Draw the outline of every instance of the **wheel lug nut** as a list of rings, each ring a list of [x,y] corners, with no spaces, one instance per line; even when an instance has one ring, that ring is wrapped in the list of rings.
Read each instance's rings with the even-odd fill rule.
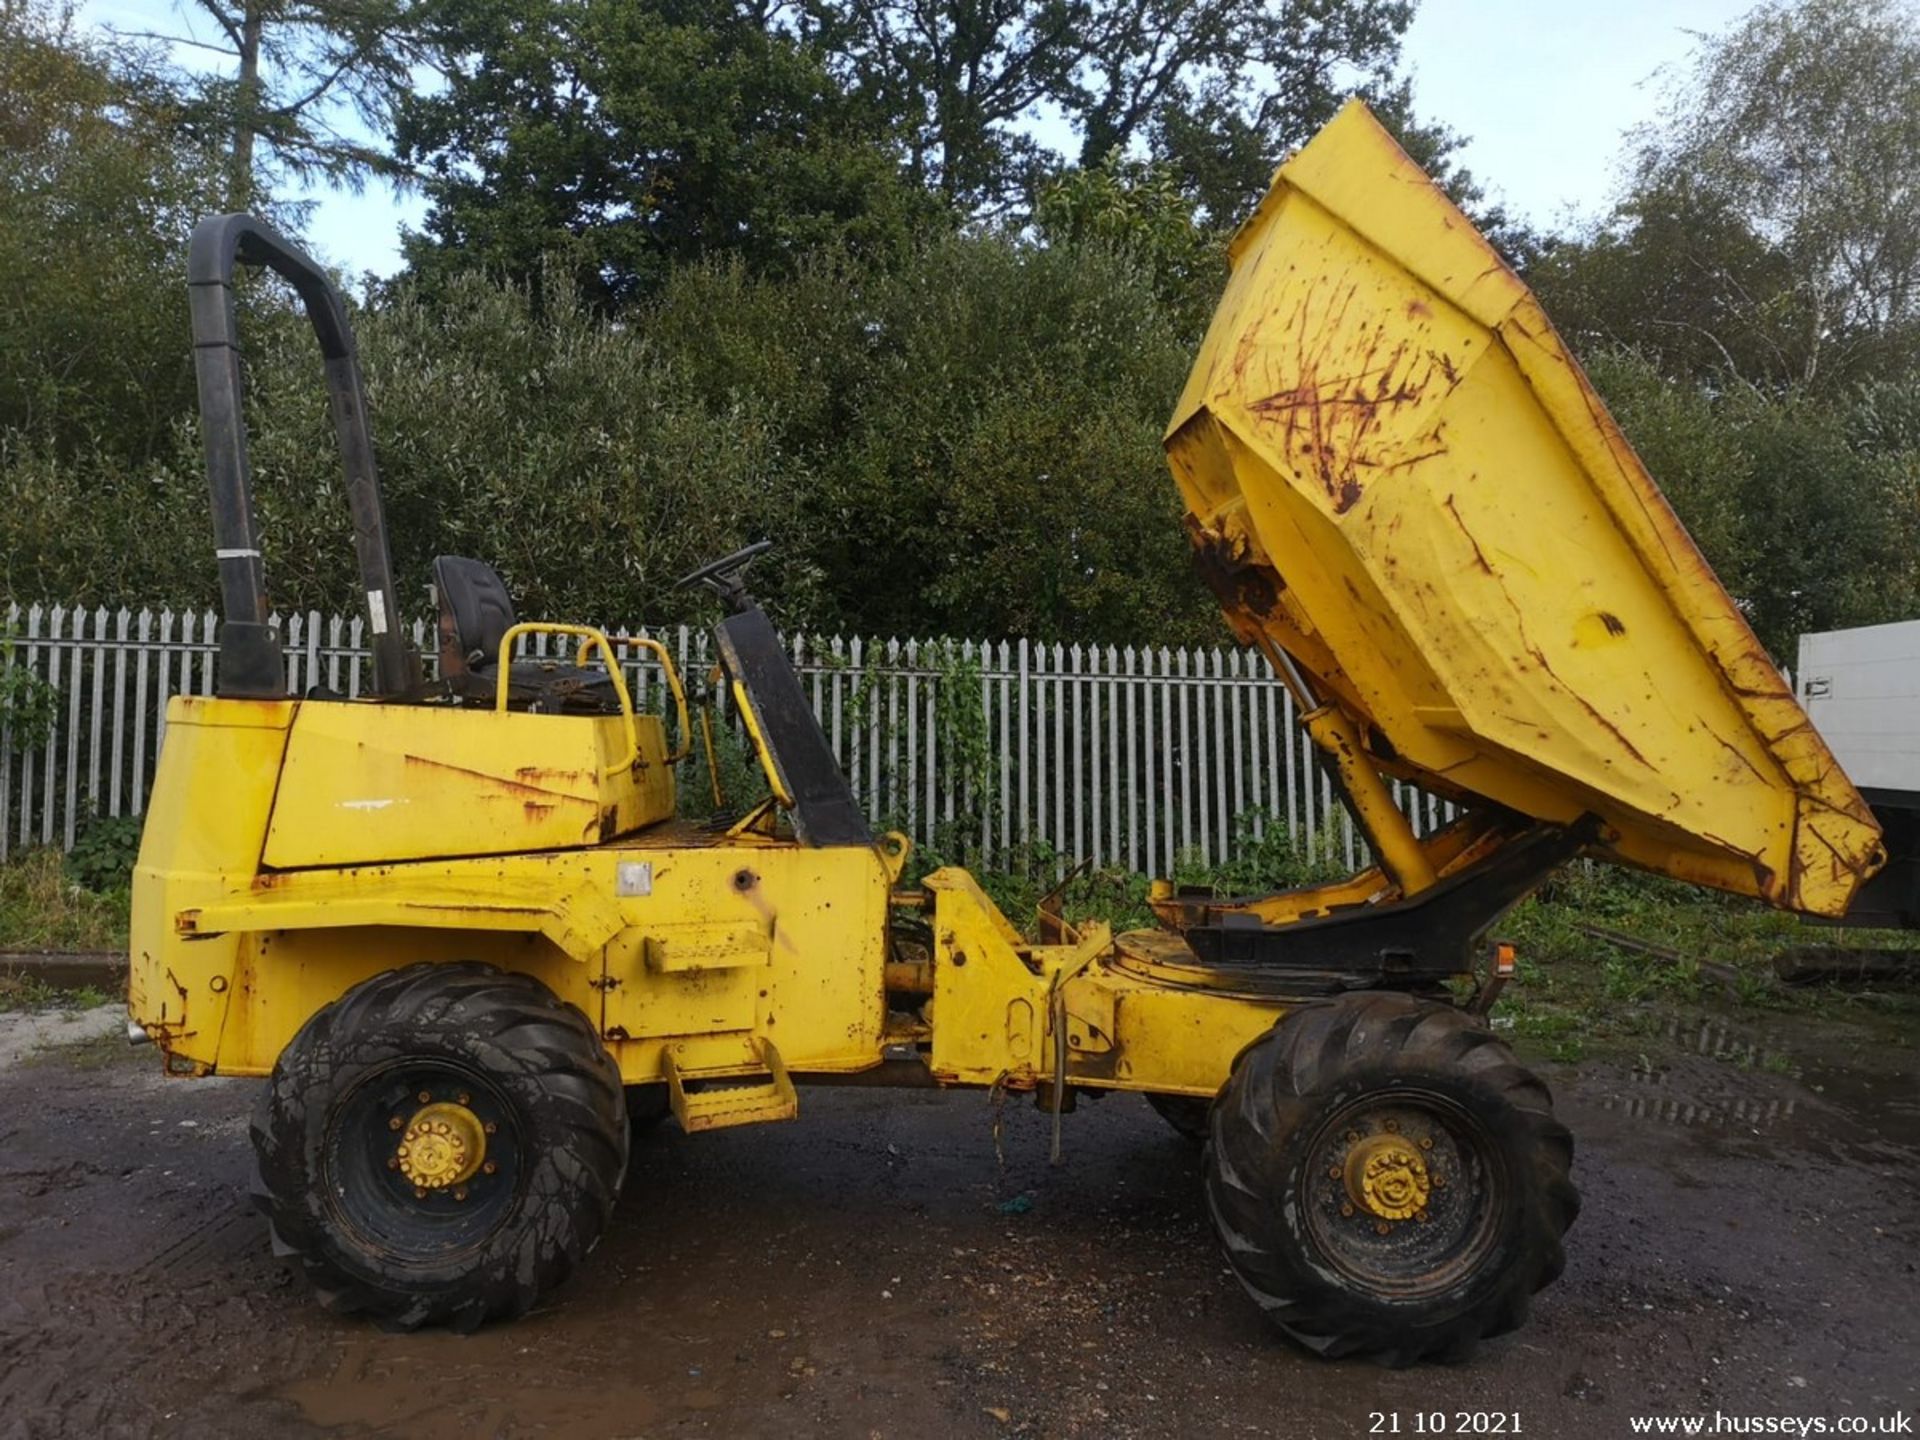
[[[1350,1203],[1343,1203],[1341,1207],[1341,1215],[1345,1218],[1350,1218],[1355,1214],[1354,1206]]]
[[[421,1104],[425,1104],[430,1102],[432,1096],[428,1090],[423,1090],[418,1093],[418,1099]]]
[[[470,1104],[470,1095],[466,1092],[460,1092],[457,1097],[457,1103],[463,1106]]]
[[[1361,1137],[1358,1131],[1354,1130],[1350,1130],[1346,1136],[1347,1143],[1358,1143]]]
[[[1423,1137],[1420,1142],[1420,1147],[1424,1150],[1432,1150],[1434,1142],[1431,1137]]]
[[[389,1158],[387,1163],[390,1170],[397,1170],[399,1167],[399,1158]]]
[[[467,1197],[467,1189],[463,1186],[454,1189],[453,1198],[457,1201],[464,1201]]]
[[[403,1119],[398,1116],[393,1116],[388,1123],[391,1130],[398,1131],[402,1129],[404,1125]]]
[[[497,1165],[492,1161],[485,1161],[482,1166],[482,1172],[487,1175],[491,1175],[497,1172]]]
[[[1341,1178],[1343,1173],[1341,1167],[1335,1166],[1329,1168],[1329,1178],[1337,1180]]]
[[[489,1122],[484,1125],[484,1133],[491,1135],[495,1133],[497,1128],[496,1123]]]
[[[1421,1223],[1427,1223],[1430,1217],[1428,1211],[1423,1209],[1416,1212],[1415,1219]]]
[[[423,1200],[428,1197],[428,1190],[424,1187],[420,1186],[416,1186],[415,1191],[415,1199]]]
[[[1396,1120],[1389,1119],[1384,1122],[1384,1129],[1390,1133],[1397,1133],[1398,1129],[1398,1124]]]
[[[1391,1229],[1390,1225],[1384,1221],[1376,1222],[1375,1230],[1378,1235],[1385,1236],[1389,1234]]]

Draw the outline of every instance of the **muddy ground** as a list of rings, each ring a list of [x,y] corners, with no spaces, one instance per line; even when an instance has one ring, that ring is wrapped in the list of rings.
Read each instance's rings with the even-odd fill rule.
[[[248,1081],[163,1081],[151,1053],[53,1030],[0,1058],[0,1435],[11,1436],[883,1436],[1368,1435],[1382,1411],[1411,1433],[1415,1412],[1508,1411],[1531,1436],[1626,1436],[1631,1414],[1877,1415],[1920,1409],[1920,1089],[1913,1058],[1839,1025],[1775,1035],[1688,1015],[1626,1055],[1546,1070],[1580,1143],[1576,1175],[1586,1198],[1563,1280],[1538,1298],[1532,1323],[1462,1367],[1394,1371],[1307,1359],[1273,1336],[1224,1270],[1199,1200],[1199,1156],[1135,1098],[1115,1097],[1066,1118],[1066,1165],[1047,1165],[1047,1117],[1010,1103],[1000,1163],[982,1095],[828,1090],[803,1092],[801,1123],[687,1138],[668,1127],[641,1142],[612,1232],[578,1280],[531,1318],[473,1336],[393,1335],[324,1314],[269,1252],[264,1224],[246,1205]],[[0,1015],[0,1031],[21,1042],[23,1017]]]

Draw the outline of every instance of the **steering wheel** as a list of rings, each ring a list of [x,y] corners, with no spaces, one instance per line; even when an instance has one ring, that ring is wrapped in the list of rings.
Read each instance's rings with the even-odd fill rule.
[[[706,564],[690,572],[675,582],[675,590],[686,589],[703,583],[736,610],[749,603],[744,589],[743,574],[753,561],[773,547],[771,539],[762,539]]]

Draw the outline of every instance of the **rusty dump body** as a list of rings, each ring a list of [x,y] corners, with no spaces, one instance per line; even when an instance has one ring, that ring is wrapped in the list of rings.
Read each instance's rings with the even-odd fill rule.
[[[1231,280],[1169,428],[1166,442],[1201,567],[1241,639],[1292,657],[1317,699],[1349,714],[1375,767],[1471,805],[1486,802],[1552,824],[1599,816],[1602,853],[1637,866],[1816,914],[1837,915],[1882,856],[1873,819],[1525,285],[1357,101],[1278,171],[1271,192],[1233,241]]]

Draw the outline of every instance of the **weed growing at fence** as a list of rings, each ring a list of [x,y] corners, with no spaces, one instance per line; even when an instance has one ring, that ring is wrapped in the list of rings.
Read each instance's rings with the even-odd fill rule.
[[[62,992],[35,975],[5,972],[0,974],[0,1013],[43,1009],[52,1007],[61,1000]]]
[[[61,697],[58,690],[42,677],[15,660],[16,643],[11,637],[0,637],[0,730],[5,732],[8,753],[21,753],[44,744],[52,731]]]
[[[704,709],[690,716],[693,733],[691,755],[676,777],[677,807],[681,816],[698,821],[740,815],[767,794],[768,786],[749,745],[736,726],[725,723]],[[707,733],[711,738],[711,758],[708,751]]]
[[[971,853],[971,840],[981,833],[986,801],[992,787],[992,751],[982,689],[982,667],[975,657],[967,655],[951,642],[944,642],[921,653],[934,659],[935,677],[934,707],[935,739],[942,759],[944,784],[951,786],[956,800],[952,821],[943,819],[933,827],[936,844],[964,858]]]
[[[73,848],[65,857],[65,869],[68,878],[85,890],[103,895],[127,887],[138,854],[143,823],[141,817],[90,815],[80,826]]]
[[[0,949],[85,952],[118,951],[126,946],[128,895],[125,881],[102,894],[75,883],[66,873],[62,855],[56,849],[35,850],[0,868]]]
[[[1178,855],[1173,878],[1177,885],[1211,889],[1216,896],[1260,894],[1333,881],[1349,875],[1342,842],[1326,827],[1312,837],[1292,830],[1263,808],[1245,810],[1236,819],[1231,858],[1213,866],[1205,865],[1194,850]]]

